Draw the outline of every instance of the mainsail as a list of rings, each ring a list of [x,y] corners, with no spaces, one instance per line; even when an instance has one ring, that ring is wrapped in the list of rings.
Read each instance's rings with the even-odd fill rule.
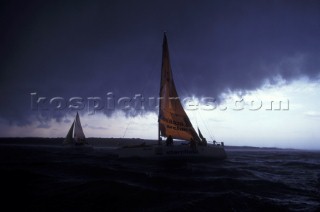
[[[70,143],[81,144],[85,143],[85,136],[81,125],[80,118],[78,112],[77,113],[76,117],[69,130],[65,140],[66,143]]]
[[[80,143],[85,141],[85,137],[80,121],[79,115],[77,112],[76,118],[74,124],[75,125],[74,128],[74,137],[75,141]]]
[[[192,125],[186,113],[183,108],[176,90],[175,84],[173,78],[172,73],[169,56],[168,42],[167,41],[166,34],[164,34],[163,45],[162,64],[161,75],[160,92],[159,115],[159,140],[161,135],[162,136],[166,137],[170,136],[176,139],[181,139],[190,141],[192,139],[196,141],[200,141],[200,139]]]
[[[67,143],[71,143],[73,141],[73,137],[74,125],[74,121],[71,126],[65,139],[66,144]]]

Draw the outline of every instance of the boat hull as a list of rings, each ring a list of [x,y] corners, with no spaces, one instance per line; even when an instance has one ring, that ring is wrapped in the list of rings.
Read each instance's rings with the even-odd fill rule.
[[[157,145],[148,146],[137,146],[120,148],[116,151],[119,158],[162,158],[166,159],[175,158],[206,158],[219,159],[223,159],[227,158],[227,156],[223,146],[214,145],[200,146],[195,147],[197,148],[192,148],[188,145],[177,145],[173,146]]]

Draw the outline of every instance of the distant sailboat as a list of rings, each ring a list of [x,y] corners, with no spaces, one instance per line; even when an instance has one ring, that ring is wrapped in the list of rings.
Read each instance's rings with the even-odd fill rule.
[[[77,111],[76,117],[71,126],[65,139],[64,143],[66,144],[70,144],[81,145],[86,143],[86,141],[84,133],[81,125],[80,118],[78,113]]]
[[[204,157],[224,159],[226,156],[223,143],[208,144],[198,128],[199,136],[193,127],[180,101],[173,78],[170,62],[168,44],[166,34],[164,34],[163,42],[162,63],[161,74],[159,107],[158,126],[158,145],[151,146],[141,145],[126,147],[119,149],[119,157],[180,157],[187,156]],[[185,140],[190,142],[190,145],[174,144],[173,139]],[[162,137],[167,137],[167,145],[162,145]]]

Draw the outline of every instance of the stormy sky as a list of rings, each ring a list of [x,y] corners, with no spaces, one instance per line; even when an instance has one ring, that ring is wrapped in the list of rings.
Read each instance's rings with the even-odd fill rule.
[[[55,120],[57,124],[65,122],[66,115],[74,116],[74,111],[67,109],[53,111],[56,102],[48,103],[53,97],[60,97],[68,101],[71,97],[97,97],[106,98],[109,91],[117,98],[141,94],[145,97],[157,97],[159,92],[162,43],[163,32],[167,31],[172,68],[179,96],[212,97],[218,99],[220,104],[226,95],[246,95],[265,86],[289,86],[303,81],[302,89],[311,85],[318,88],[320,72],[320,2],[315,0],[265,1],[217,1],[211,0],[191,1],[187,0],[123,1],[98,0],[88,1],[32,1],[2,1],[0,7],[0,54],[1,58],[0,89],[2,99],[0,107],[0,121],[2,126],[16,130],[20,127],[37,126],[51,128],[50,121]],[[32,108],[39,97],[47,97],[46,104],[40,105],[40,111]],[[103,110],[109,116],[100,116],[107,120],[117,122],[112,112]],[[318,117],[318,111],[308,110],[314,117]],[[7,136],[5,130],[0,130],[0,135]],[[86,104],[82,115],[88,112]],[[156,110],[149,110],[156,117]],[[292,95],[283,98],[292,100]],[[307,98],[305,104],[312,101]],[[18,137],[24,134],[17,132]],[[86,123],[89,131],[90,123]],[[61,132],[60,136],[64,136],[65,132]],[[54,135],[49,133],[47,137]]]

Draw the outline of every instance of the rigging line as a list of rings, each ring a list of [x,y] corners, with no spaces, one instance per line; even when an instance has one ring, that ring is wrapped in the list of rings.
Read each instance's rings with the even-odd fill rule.
[[[185,86],[187,81],[184,75],[183,74],[182,75],[179,71],[174,73],[177,73],[177,78],[181,80],[177,80],[181,82],[179,87],[183,89],[181,89],[185,94],[186,95],[191,94],[190,90]],[[192,112],[191,110],[190,115],[192,115],[193,119],[195,119],[197,127],[199,128],[198,117],[197,113],[199,109],[200,108],[195,108],[196,112],[195,114],[193,110]],[[193,103],[197,102],[196,101],[193,97],[193,95],[192,98]],[[181,104],[183,104],[182,101]],[[199,104],[199,102],[196,103]],[[188,95],[187,97],[189,98]],[[197,107],[199,106],[198,104]]]
[[[196,113],[195,117],[197,128],[199,128],[199,125],[197,119],[197,113],[198,111],[196,109]]]
[[[175,72],[177,76],[177,78],[180,78],[182,82],[179,87],[182,87],[182,89],[186,94],[190,93],[183,82],[186,82],[185,77],[178,71],[176,72]],[[204,126],[205,126],[206,129],[209,135],[212,140],[215,140],[215,136],[212,134],[208,128],[208,124],[206,123],[202,117],[200,112],[198,112],[199,107],[197,110],[197,111],[199,114]],[[196,123],[199,128],[199,125],[197,119],[197,114],[195,115],[192,113],[193,117],[195,116],[196,122]]]
[[[130,119],[128,124],[126,128],[122,137],[123,138],[124,138],[128,129],[131,124],[132,120],[132,118],[130,118],[131,114],[130,116],[130,111],[129,113],[129,119]],[[132,100],[131,98],[130,103]]]
[[[188,82],[185,77],[185,74],[183,72],[183,68],[182,68],[175,63],[171,63],[171,70],[173,75],[175,75],[176,79],[178,79],[177,81],[175,80],[176,87],[179,87],[179,90],[182,91],[178,93],[184,93],[185,95],[190,94],[190,93],[186,86],[185,85],[189,84],[185,82]],[[170,56],[172,57],[171,54]],[[174,60],[177,61],[179,60]]]
[[[178,89],[182,92],[178,92],[180,93],[179,97],[180,95],[181,97],[181,93],[185,95],[191,94],[190,93],[189,89],[184,85],[188,84],[186,79],[185,79],[184,75],[180,73],[179,69],[175,69],[179,71],[175,71],[175,74],[178,80],[176,81],[175,82],[177,88],[178,86]]]
[[[175,82],[176,88],[178,88],[178,91],[177,91],[180,95],[179,94],[179,99],[184,110],[186,110],[185,106],[181,98],[182,95],[180,94],[184,94],[184,96],[188,98],[191,97],[188,95],[192,94],[188,88],[185,86],[188,84],[184,74],[181,73],[180,69],[176,68],[176,65],[172,64],[171,63],[172,67],[172,73],[174,69],[179,71],[175,71],[174,73],[176,76],[178,80],[176,81]],[[197,127],[198,125],[197,118],[197,114],[194,114],[193,111],[190,113],[194,119],[195,116]],[[192,96],[192,101],[194,101],[193,97]]]
[[[123,138],[124,138],[129,127],[132,121],[132,120],[131,118],[126,128],[122,137]]]
[[[182,72],[181,69],[177,68],[177,65],[173,64],[171,64],[173,69],[178,70],[174,72],[176,73],[175,74],[178,80],[177,79],[176,87],[178,87],[178,92],[181,94],[182,93],[185,95],[187,95],[186,97],[190,98],[190,95],[192,95],[194,94],[190,92],[190,88],[186,87],[186,86],[188,83],[188,81],[186,77],[186,74],[183,74],[183,70]],[[191,96],[193,102],[196,100]],[[194,114],[192,115],[197,117],[197,114],[195,116]],[[179,95],[179,99],[181,96],[181,95]],[[199,108],[195,109],[198,110]],[[199,106],[198,104],[197,107]],[[178,86],[177,85],[178,82]],[[180,90],[181,92],[179,92]],[[197,100],[197,97],[196,98]],[[182,104],[182,101],[181,102]],[[199,102],[198,103],[199,105]],[[197,124],[198,126],[198,123]]]
[[[190,117],[191,115],[194,121],[195,119],[196,125],[198,128],[199,126],[197,119],[197,116],[196,111],[195,113],[192,109],[189,114],[190,114]],[[190,121],[191,123],[193,128],[194,128],[191,119]],[[187,115],[189,118],[188,114]]]
[[[145,81],[148,82],[152,81],[151,79],[150,81],[151,75],[155,75],[155,67],[153,67],[152,66],[151,71],[147,71],[147,74],[145,75],[147,80]],[[148,83],[141,83],[143,84],[140,95],[141,95],[141,98],[144,98],[144,93],[147,87]],[[124,138],[128,129],[130,126],[133,120],[131,118],[125,130],[124,134],[122,138]],[[143,111],[144,110],[147,108],[143,107]],[[143,113],[144,112],[140,113],[143,114]],[[131,116],[130,113],[129,116]]]
[[[207,126],[207,124],[202,117],[201,113],[199,113],[201,119],[204,124],[205,127],[209,135],[212,140],[215,140],[215,136],[212,134],[211,133]]]

